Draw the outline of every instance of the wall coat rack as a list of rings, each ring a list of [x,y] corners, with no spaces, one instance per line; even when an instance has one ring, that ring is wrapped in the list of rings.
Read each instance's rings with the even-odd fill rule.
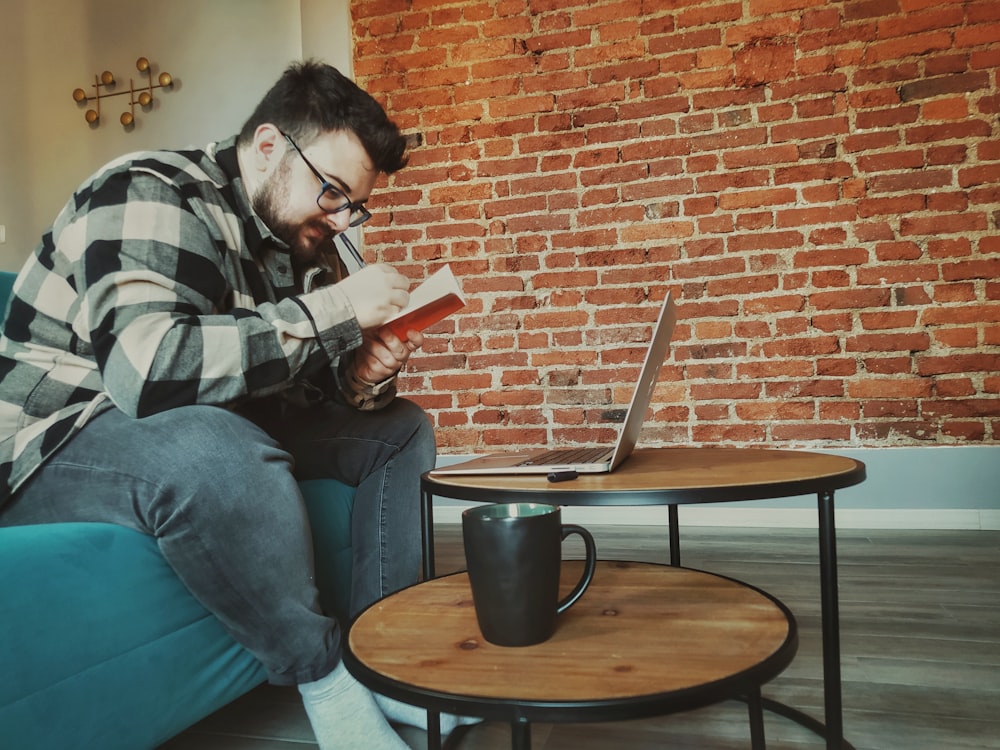
[[[130,77],[128,90],[114,91],[117,85],[114,75],[108,70],[94,77],[94,95],[89,97],[83,88],[78,88],[73,91],[73,99],[79,104],[94,102],[94,107],[86,111],[85,120],[92,125],[99,123],[101,112],[101,100],[111,97],[129,95],[129,111],[123,112],[119,119],[122,125],[127,129],[133,127],[135,122],[135,109],[137,105],[148,112],[154,101],[154,88],[170,89],[173,85],[172,75],[162,71],[157,78],[157,83],[153,84],[153,76],[150,63],[146,57],[139,57],[136,62],[136,69],[146,77],[146,85],[137,86]]]

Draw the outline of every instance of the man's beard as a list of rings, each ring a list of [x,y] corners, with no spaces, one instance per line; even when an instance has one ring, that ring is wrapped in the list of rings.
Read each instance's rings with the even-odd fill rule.
[[[307,246],[300,234],[303,225],[293,223],[283,218],[281,209],[288,201],[286,186],[290,179],[291,172],[290,159],[284,158],[276,170],[261,187],[252,198],[252,207],[259,217],[275,236],[289,246],[291,255],[297,260],[309,263],[315,261],[321,253],[318,248],[323,244],[320,240]],[[323,232],[331,232],[324,221],[317,229]]]

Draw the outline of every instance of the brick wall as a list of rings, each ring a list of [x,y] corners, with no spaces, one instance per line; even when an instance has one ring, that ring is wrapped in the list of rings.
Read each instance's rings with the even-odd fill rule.
[[[681,320],[642,442],[860,446],[982,443],[1000,440],[1000,2],[932,0],[358,0],[352,3],[357,81],[379,98],[404,129],[422,136],[408,168],[380,186],[363,236],[368,257],[397,264],[415,278],[449,261],[470,299],[466,310],[434,328],[401,388],[431,412],[443,452],[614,438],[659,303],[668,289],[677,296]]]

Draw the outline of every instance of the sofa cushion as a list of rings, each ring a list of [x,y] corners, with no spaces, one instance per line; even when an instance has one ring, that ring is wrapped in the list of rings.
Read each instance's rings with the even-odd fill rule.
[[[299,482],[310,520],[314,545],[314,564],[322,609],[329,615],[339,617],[342,624],[346,625],[349,609],[353,563],[351,544],[352,509],[356,490],[335,480],[320,479]]]
[[[20,750],[61,748],[99,748],[103,750],[152,748],[262,682],[266,672],[253,656],[233,641],[217,621],[192,597],[163,559],[154,539],[133,530],[109,524],[64,523],[0,529],[0,568],[4,573],[0,609],[3,637],[0,642],[0,720],[5,742]]]

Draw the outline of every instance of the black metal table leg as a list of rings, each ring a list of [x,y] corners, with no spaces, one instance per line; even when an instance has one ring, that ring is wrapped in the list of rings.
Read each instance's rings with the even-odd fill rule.
[[[766,745],[763,714],[763,704],[760,690],[758,689],[748,694],[747,699],[748,710],[751,735],[751,744],[752,750],[766,750]]]
[[[427,710],[427,746],[428,750],[441,750],[442,746],[442,740],[440,728],[440,713],[435,711]]]
[[[834,516],[834,492],[820,492],[818,496],[819,516],[820,575],[822,617],[823,671],[825,707],[824,718],[827,750],[842,750],[844,743],[842,711],[841,658],[840,649],[838,582],[835,521]]]
[[[424,581],[435,577],[434,547],[433,500],[433,494],[425,489],[421,489],[421,507],[422,563]]]
[[[669,545],[670,565],[676,567],[680,567],[680,542],[679,523],[678,504],[672,504],[668,506],[669,540]]]
[[[531,736],[530,723],[522,720],[520,721],[511,722],[512,750],[531,750]]]

